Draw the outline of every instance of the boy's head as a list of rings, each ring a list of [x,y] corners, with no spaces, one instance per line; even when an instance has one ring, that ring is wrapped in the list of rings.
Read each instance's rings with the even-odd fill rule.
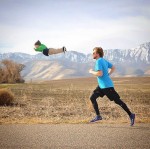
[[[35,47],[38,48],[41,44],[42,43],[38,40],[35,44]]]

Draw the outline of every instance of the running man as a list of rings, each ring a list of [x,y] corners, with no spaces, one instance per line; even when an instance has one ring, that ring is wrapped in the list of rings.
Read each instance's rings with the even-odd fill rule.
[[[67,51],[65,47],[64,47],[57,49],[51,48],[47,48],[44,44],[40,44],[42,43],[38,40],[35,44],[35,49],[34,47],[35,51],[41,52],[46,56],[53,55],[51,54],[65,53]]]
[[[104,52],[103,54],[103,49],[100,47],[95,47],[93,50],[93,59],[96,59],[95,70],[95,71],[91,69],[90,68],[89,73],[93,74],[93,75],[97,76],[98,85],[94,91],[93,92],[90,98],[91,101],[94,109],[96,113],[96,117],[89,122],[95,122],[99,120],[102,120],[102,118],[99,111],[98,105],[96,99],[99,97],[103,97],[106,95],[109,99],[110,101],[114,101],[115,103],[119,105],[126,111],[129,116],[131,123],[130,125],[133,126],[134,124],[135,118],[135,114],[131,113],[129,109],[125,103],[120,99],[120,97],[116,91],[115,91],[113,82],[112,81],[110,77],[110,75],[114,72],[115,68],[112,64],[103,58]]]

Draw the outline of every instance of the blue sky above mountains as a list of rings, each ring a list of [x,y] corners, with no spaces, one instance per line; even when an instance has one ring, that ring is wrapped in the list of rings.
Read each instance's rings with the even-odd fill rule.
[[[65,45],[68,50],[75,50],[79,52],[88,53],[96,46],[101,46],[105,49],[116,48],[122,48],[122,49],[135,47],[142,43],[150,41],[150,1],[148,0],[106,0],[38,0],[1,0],[0,3],[0,53],[9,52],[16,52],[18,51],[27,53],[34,54],[33,45],[38,39],[48,47],[61,47]]]

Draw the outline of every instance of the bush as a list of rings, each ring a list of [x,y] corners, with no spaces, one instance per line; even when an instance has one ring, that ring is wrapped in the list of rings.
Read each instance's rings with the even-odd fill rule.
[[[21,71],[24,69],[25,65],[14,62],[15,61],[4,59],[6,60],[2,60],[0,63],[0,83],[24,83],[24,81],[21,75]]]
[[[0,89],[0,106],[4,106],[7,105],[5,106],[12,105],[14,101],[14,96],[11,91],[9,91],[6,89]]]

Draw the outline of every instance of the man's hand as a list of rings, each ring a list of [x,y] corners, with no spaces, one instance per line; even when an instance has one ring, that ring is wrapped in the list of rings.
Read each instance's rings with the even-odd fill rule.
[[[103,74],[103,72],[101,71],[93,71],[93,69],[89,69],[89,73],[90,73],[96,76],[102,76]]]
[[[89,73],[92,73],[93,71],[93,69],[89,69]]]

